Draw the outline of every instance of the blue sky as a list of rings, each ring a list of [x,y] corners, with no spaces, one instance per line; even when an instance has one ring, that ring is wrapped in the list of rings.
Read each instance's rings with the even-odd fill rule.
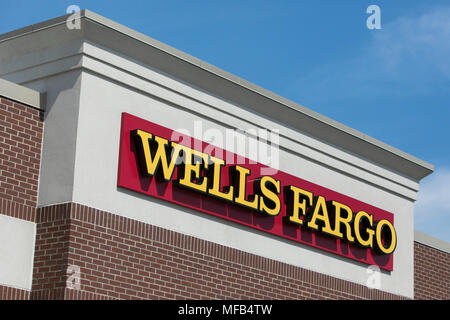
[[[0,34],[5,32],[65,14],[68,6],[73,4],[93,11],[143,33],[312,109],[435,165],[435,173],[422,181],[415,214],[416,229],[450,242],[450,123],[450,2],[437,0],[391,1],[334,0],[308,1],[169,1],[16,1],[1,1]],[[366,8],[373,3],[381,8],[381,30],[369,30],[366,26]]]

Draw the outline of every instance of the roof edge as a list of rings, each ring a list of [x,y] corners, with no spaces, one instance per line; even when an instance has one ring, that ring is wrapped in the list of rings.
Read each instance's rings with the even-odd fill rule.
[[[450,253],[450,243],[446,241],[436,238],[416,230],[414,232],[414,241],[432,248],[448,253]]]
[[[28,88],[6,80],[0,78],[0,96],[7,98],[40,110],[45,111],[45,102],[46,94]]]

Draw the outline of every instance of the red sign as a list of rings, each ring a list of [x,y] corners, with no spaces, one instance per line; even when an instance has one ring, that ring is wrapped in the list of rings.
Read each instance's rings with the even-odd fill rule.
[[[287,239],[300,244],[315,247],[345,257],[391,271],[393,267],[393,254],[397,241],[395,230],[393,226],[393,214],[342,194],[278,170],[267,176],[261,176],[261,172],[270,172],[270,168],[217,147],[212,148],[206,143],[123,112],[122,119],[118,179],[118,186],[225,219]],[[229,161],[229,159],[239,159],[239,161]]]

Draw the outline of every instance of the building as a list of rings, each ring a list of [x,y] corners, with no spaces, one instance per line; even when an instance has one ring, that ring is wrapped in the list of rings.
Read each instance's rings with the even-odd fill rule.
[[[433,166],[425,162],[177,50],[84,9],[68,26],[68,15],[0,35],[0,44],[0,298],[12,299],[368,299],[449,299],[449,244],[414,231],[413,210],[421,179],[433,172]],[[216,139],[240,130],[245,142],[244,152]],[[252,147],[271,149],[265,163],[251,151]],[[269,128],[275,137],[259,135]]]

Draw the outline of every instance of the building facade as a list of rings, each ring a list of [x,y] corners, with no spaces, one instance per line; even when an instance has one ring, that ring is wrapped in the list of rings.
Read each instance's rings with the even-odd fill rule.
[[[414,231],[413,211],[420,180],[434,171],[432,165],[365,135],[186,54],[84,9],[76,19],[75,28],[69,27],[65,16],[0,35],[0,238],[0,298],[9,299],[449,299],[449,244]],[[239,138],[243,138],[245,148],[239,150]],[[185,157],[178,164],[177,151]]]

